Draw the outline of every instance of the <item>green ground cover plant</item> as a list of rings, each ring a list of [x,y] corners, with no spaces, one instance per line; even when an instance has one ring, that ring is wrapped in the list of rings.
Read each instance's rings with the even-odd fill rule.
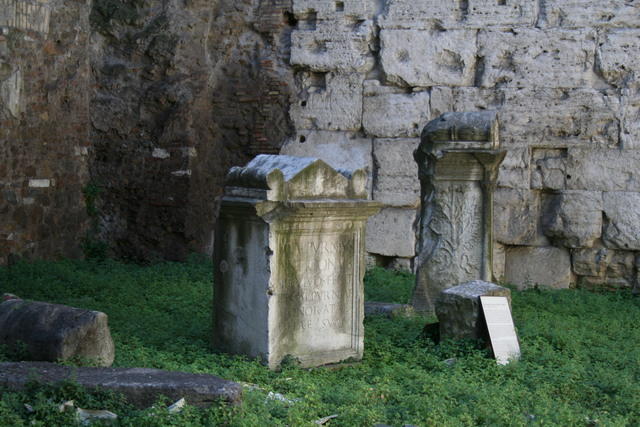
[[[0,293],[9,292],[31,299],[61,303],[107,312],[116,347],[116,366],[135,366],[208,373],[248,384],[243,404],[237,407],[218,405],[206,410],[190,407],[178,414],[169,414],[166,400],[143,412],[132,408],[118,396],[110,394],[91,395],[72,383],[57,387],[34,386],[22,393],[3,391],[0,398],[0,426],[63,426],[76,424],[71,414],[57,412],[59,403],[73,398],[78,406],[89,409],[107,409],[119,415],[118,426],[220,426],[313,425],[314,420],[337,414],[326,426],[371,426],[375,424],[433,426],[466,426],[487,425],[632,426],[640,424],[640,300],[625,292],[596,294],[578,290],[550,291],[536,289],[513,293],[513,307],[523,355],[521,361],[501,368],[485,351],[476,349],[472,343],[448,341],[436,344],[420,335],[427,318],[374,316],[365,320],[365,356],[363,362],[340,369],[283,367],[280,372],[272,372],[255,360],[215,353],[210,349],[212,285],[212,264],[196,256],[187,263],[161,263],[144,267],[105,260],[23,263],[0,269]],[[367,298],[407,303],[414,276],[375,269],[366,275]],[[0,352],[0,360],[9,360],[13,355]],[[32,405],[32,413],[23,404]]]

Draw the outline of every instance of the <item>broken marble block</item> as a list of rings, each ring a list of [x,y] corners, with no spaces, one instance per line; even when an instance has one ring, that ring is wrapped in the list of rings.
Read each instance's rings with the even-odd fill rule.
[[[108,325],[108,318],[105,313],[62,305],[16,299],[10,299],[0,303],[0,344],[13,351],[25,352],[30,360],[41,361],[58,361],[76,358],[80,361],[87,360],[100,366],[110,366],[114,361],[115,349]]]
[[[505,296],[511,305],[511,293],[509,289],[492,283],[479,280],[475,280],[442,291],[436,301],[436,314],[440,324],[440,339],[488,339],[487,330],[483,317],[480,296]]]

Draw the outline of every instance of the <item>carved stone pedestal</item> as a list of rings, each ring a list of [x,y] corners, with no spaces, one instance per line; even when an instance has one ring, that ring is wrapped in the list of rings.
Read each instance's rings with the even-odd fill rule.
[[[291,356],[306,367],[338,362],[351,358],[361,359],[363,351],[363,319],[364,233],[367,218],[378,211],[380,204],[366,200],[366,174],[363,169],[354,172],[336,171],[319,159],[284,156],[259,155],[244,168],[234,168],[230,171],[219,218],[214,257],[214,346],[223,351],[263,358],[271,368],[276,368],[286,356]]]
[[[465,113],[447,113],[430,122],[423,130],[420,144],[414,155],[419,167],[419,174],[421,185],[421,216],[418,232],[416,263],[417,277],[413,300],[414,309],[422,312],[433,313],[435,300],[442,290],[472,280],[492,281],[492,211],[493,195],[499,167],[507,152],[499,149],[498,123],[495,111]]]

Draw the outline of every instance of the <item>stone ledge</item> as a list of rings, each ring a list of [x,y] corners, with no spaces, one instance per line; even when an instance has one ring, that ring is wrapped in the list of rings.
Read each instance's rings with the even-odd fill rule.
[[[240,403],[242,395],[242,385],[210,375],[142,368],[88,368],[63,366],[47,362],[10,362],[0,364],[0,389],[23,390],[27,383],[34,380],[44,384],[54,384],[67,380],[71,380],[90,390],[105,389],[123,394],[131,404],[139,408],[149,407],[162,395],[173,401],[184,397],[188,404],[203,407],[208,406],[220,400],[233,404]]]

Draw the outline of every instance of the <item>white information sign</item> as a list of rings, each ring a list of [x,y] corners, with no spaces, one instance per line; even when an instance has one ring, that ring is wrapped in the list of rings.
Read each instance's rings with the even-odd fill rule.
[[[511,361],[520,358],[520,349],[517,335],[515,329],[508,301],[506,297],[481,296],[481,303],[485,318],[493,351],[498,364],[505,365]]]

